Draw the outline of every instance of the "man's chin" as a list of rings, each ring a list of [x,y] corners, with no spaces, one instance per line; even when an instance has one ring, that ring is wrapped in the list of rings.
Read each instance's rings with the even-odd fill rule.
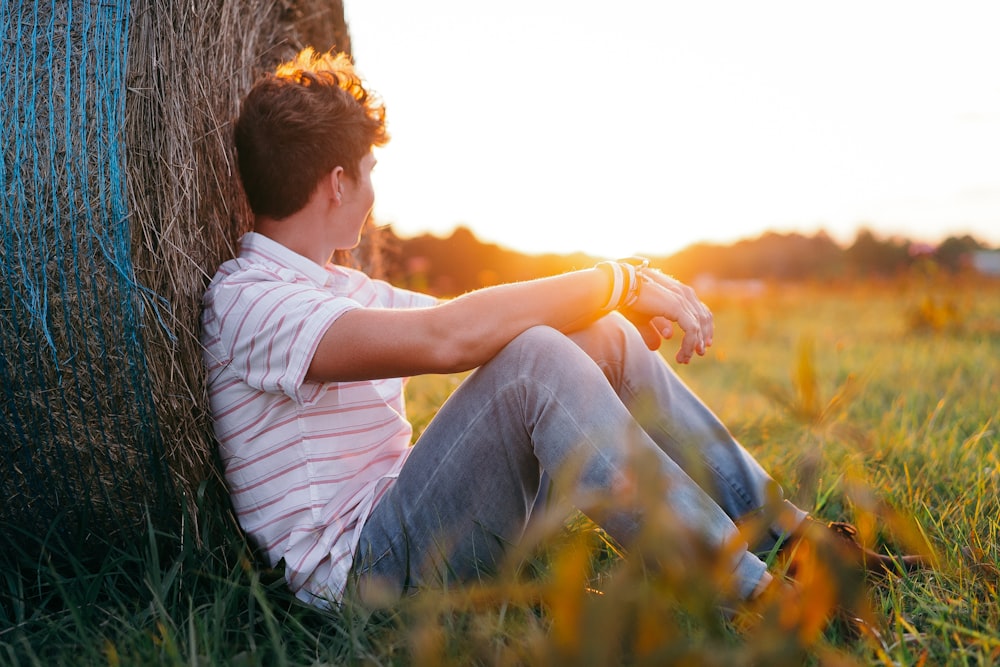
[[[350,251],[356,249],[359,245],[361,241],[361,235],[359,235],[357,239],[352,243],[348,245],[338,246],[337,250],[344,251]]]

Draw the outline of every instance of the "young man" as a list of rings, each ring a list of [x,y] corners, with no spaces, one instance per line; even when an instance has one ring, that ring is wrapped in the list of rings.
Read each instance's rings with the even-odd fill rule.
[[[654,351],[679,328],[683,334],[675,359],[684,364],[712,344],[713,318],[691,289],[658,272],[628,262],[603,262],[594,268],[533,281],[478,290],[446,302],[397,288],[330,261],[336,251],[354,248],[375,199],[369,174],[375,163],[371,148],[387,142],[383,106],[366,91],[346,57],[306,52],[256,83],[244,102],[235,132],[241,179],[255,217],[253,230],[241,240],[238,257],[223,264],[204,296],[203,337],[211,403],[226,478],[241,525],[276,566],[283,561],[287,583],[300,599],[321,606],[340,601],[349,582],[381,581],[399,592],[451,578],[468,579],[499,563],[507,545],[517,543],[529,518],[557,505],[539,490],[553,480],[559,495],[589,513],[626,548],[639,532],[644,517],[634,502],[634,461],[654,462],[648,471],[679,536],[678,553],[706,545],[724,559],[736,597],[750,599],[767,587],[772,577],[751,548],[764,551],[805,523],[806,513],[781,500],[776,484]],[[448,373],[476,369],[450,397],[412,448],[400,379],[422,373]],[[781,517],[750,546],[733,523],[762,509],[771,497]],[[857,547],[858,558],[881,558]]]

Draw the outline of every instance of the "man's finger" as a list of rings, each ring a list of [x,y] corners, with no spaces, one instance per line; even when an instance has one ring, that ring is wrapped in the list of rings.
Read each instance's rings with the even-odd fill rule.
[[[695,353],[703,356],[705,349],[703,335],[697,318],[688,312],[684,312],[682,317],[678,318],[677,324],[683,330],[684,334],[681,345],[676,357],[678,362],[687,364]]]
[[[650,322],[653,327],[663,339],[668,339],[672,338],[674,331],[673,323],[665,317],[659,316],[655,316]]]

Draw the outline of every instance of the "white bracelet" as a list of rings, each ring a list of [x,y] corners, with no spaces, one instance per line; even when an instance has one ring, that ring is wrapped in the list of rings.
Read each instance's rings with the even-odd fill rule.
[[[610,261],[602,261],[597,264],[595,268],[606,266],[610,268],[612,276],[612,290],[608,301],[602,308],[603,311],[609,312],[614,310],[619,306],[624,294],[624,279],[622,267],[619,263]]]
[[[612,277],[612,290],[609,298],[602,310],[608,312],[624,307],[628,307],[635,303],[638,298],[641,285],[644,279],[642,272],[649,264],[648,259],[636,258],[630,258],[625,260],[615,261],[600,261],[595,268],[602,268],[606,266],[610,269]]]

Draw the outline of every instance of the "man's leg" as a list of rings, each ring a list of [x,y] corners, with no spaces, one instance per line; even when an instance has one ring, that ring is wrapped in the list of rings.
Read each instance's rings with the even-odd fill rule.
[[[394,583],[399,590],[454,578],[465,580],[476,576],[480,567],[492,568],[499,564],[508,546],[520,540],[535,500],[542,469],[558,481],[566,475],[575,480],[567,495],[590,510],[590,500],[619,501],[633,492],[636,479],[631,465],[639,451],[651,464],[671,523],[688,531],[692,539],[728,555],[737,594],[747,598],[765,575],[766,565],[746,550],[730,517],[640,428],[596,364],[580,348],[555,330],[539,327],[525,332],[465,381],[440,410],[416,444],[398,479],[376,508],[362,532],[355,570],[363,582],[368,576]],[[642,522],[633,508],[602,511],[597,520],[607,532],[626,547],[637,537]],[[689,545],[676,544],[679,553]]]
[[[781,520],[773,525],[759,527],[764,531],[754,549],[759,553],[767,553],[779,538],[804,520],[807,513],[786,502],[780,502],[781,490],[771,477],[710,410],[682,381],[659,354],[648,349],[634,327],[619,314],[613,314],[570,336],[600,367],[615,390],[643,428],[664,452],[702,486],[734,522],[748,518],[762,511],[770,502],[772,511],[781,510]]]

